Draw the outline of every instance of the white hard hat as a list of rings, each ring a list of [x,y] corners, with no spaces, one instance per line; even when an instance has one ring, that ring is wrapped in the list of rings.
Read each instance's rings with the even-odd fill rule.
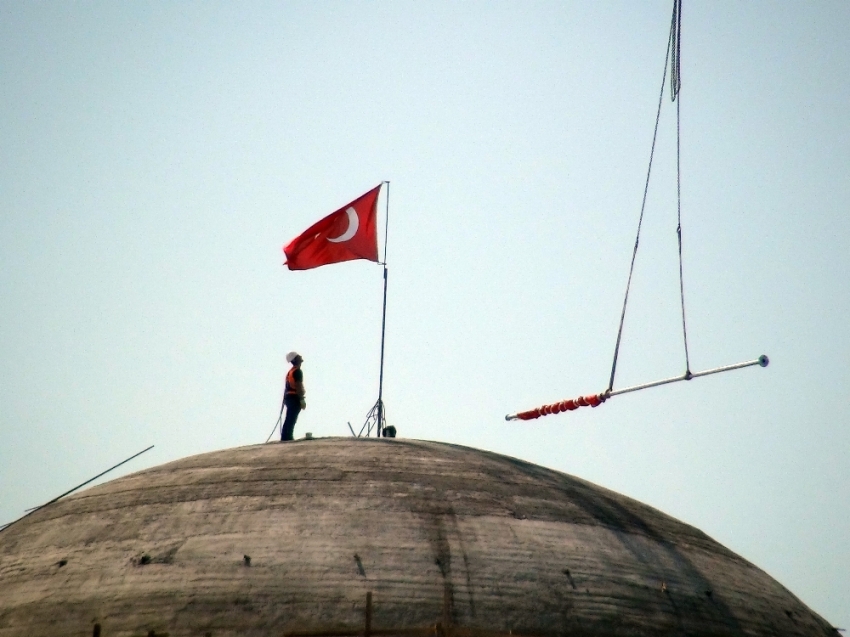
[[[293,351],[290,351],[286,356],[286,360],[289,364],[290,363],[297,358],[303,358],[297,352]]]

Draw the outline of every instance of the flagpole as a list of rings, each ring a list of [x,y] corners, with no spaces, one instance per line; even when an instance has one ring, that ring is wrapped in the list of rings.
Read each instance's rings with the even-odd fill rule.
[[[381,345],[379,383],[379,393],[377,405],[377,437],[381,437],[383,429],[383,405],[382,396],[384,365],[385,339],[387,295],[387,282],[388,278],[387,261],[388,226],[389,204],[389,197],[390,181],[383,181],[386,185],[385,212],[385,236],[383,270],[383,295],[382,318]]]

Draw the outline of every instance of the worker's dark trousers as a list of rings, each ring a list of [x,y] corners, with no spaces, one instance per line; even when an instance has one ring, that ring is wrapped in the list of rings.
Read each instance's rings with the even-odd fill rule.
[[[281,440],[286,441],[293,440],[294,427],[301,409],[300,398],[296,395],[288,395],[285,397],[286,415],[282,426],[281,435]]]

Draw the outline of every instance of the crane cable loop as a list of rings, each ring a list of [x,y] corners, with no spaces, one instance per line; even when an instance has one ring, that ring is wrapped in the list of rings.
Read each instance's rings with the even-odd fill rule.
[[[644,192],[619,326],[608,388],[600,394],[584,396],[544,406],[528,411],[505,415],[505,420],[531,420],[545,415],[571,411],[584,406],[596,407],[613,396],[676,382],[756,365],[766,367],[769,363],[768,357],[763,355],[754,360],[692,373],[690,369],[686,327],[683,273],[681,209],[681,143],[680,106],[681,70],[680,66],[681,50],[681,0],[674,0],[673,12],[662,81]],[[671,100],[676,102],[676,159],[677,181],[677,229],[680,292],[685,362],[685,373],[679,376],[619,389],[615,391],[613,387],[627,304],[646,203],[667,74],[668,62],[671,68]]]
[[[665,84],[667,79],[668,63],[670,67],[671,100],[677,103],[677,230],[679,257],[680,290],[686,369],[685,375],[690,377],[690,373],[685,314],[682,257],[681,225],[680,112],[678,98],[681,86],[681,68],[680,64],[681,50],[681,0],[674,0],[673,12],[661,85],[648,167],[636,235],[618,331],[608,387],[604,394],[609,395],[613,388],[628,299],[645,211],[649,185],[657,138]]]

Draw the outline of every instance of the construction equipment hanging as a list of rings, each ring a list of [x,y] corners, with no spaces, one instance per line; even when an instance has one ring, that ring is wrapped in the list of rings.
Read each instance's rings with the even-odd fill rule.
[[[681,196],[681,157],[680,112],[681,66],[680,62],[681,46],[681,18],[682,0],[674,0],[673,10],[651,149],[643,197],[616,342],[608,387],[604,392],[548,404],[531,410],[505,415],[506,420],[532,420],[541,416],[569,411],[585,406],[596,407],[614,396],[679,381],[757,365],[765,368],[769,363],[768,357],[763,355],[754,360],[693,373],[690,369],[686,324],[682,256]],[[627,305],[644,215],[665,87],[667,79],[668,63],[670,67],[670,96],[676,107],[677,232],[682,329],[686,371],[680,376],[642,384],[618,390],[613,389]]]
[[[681,376],[674,377],[611,391],[607,390],[599,394],[584,396],[539,407],[532,410],[506,415],[505,420],[532,420],[541,416],[560,413],[566,411],[571,411],[584,406],[597,407],[608,399],[614,396],[671,383],[738,369],[758,365],[765,368],[769,363],[767,355],[762,355],[758,359],[711,369],[699,372],[686,373]]]

